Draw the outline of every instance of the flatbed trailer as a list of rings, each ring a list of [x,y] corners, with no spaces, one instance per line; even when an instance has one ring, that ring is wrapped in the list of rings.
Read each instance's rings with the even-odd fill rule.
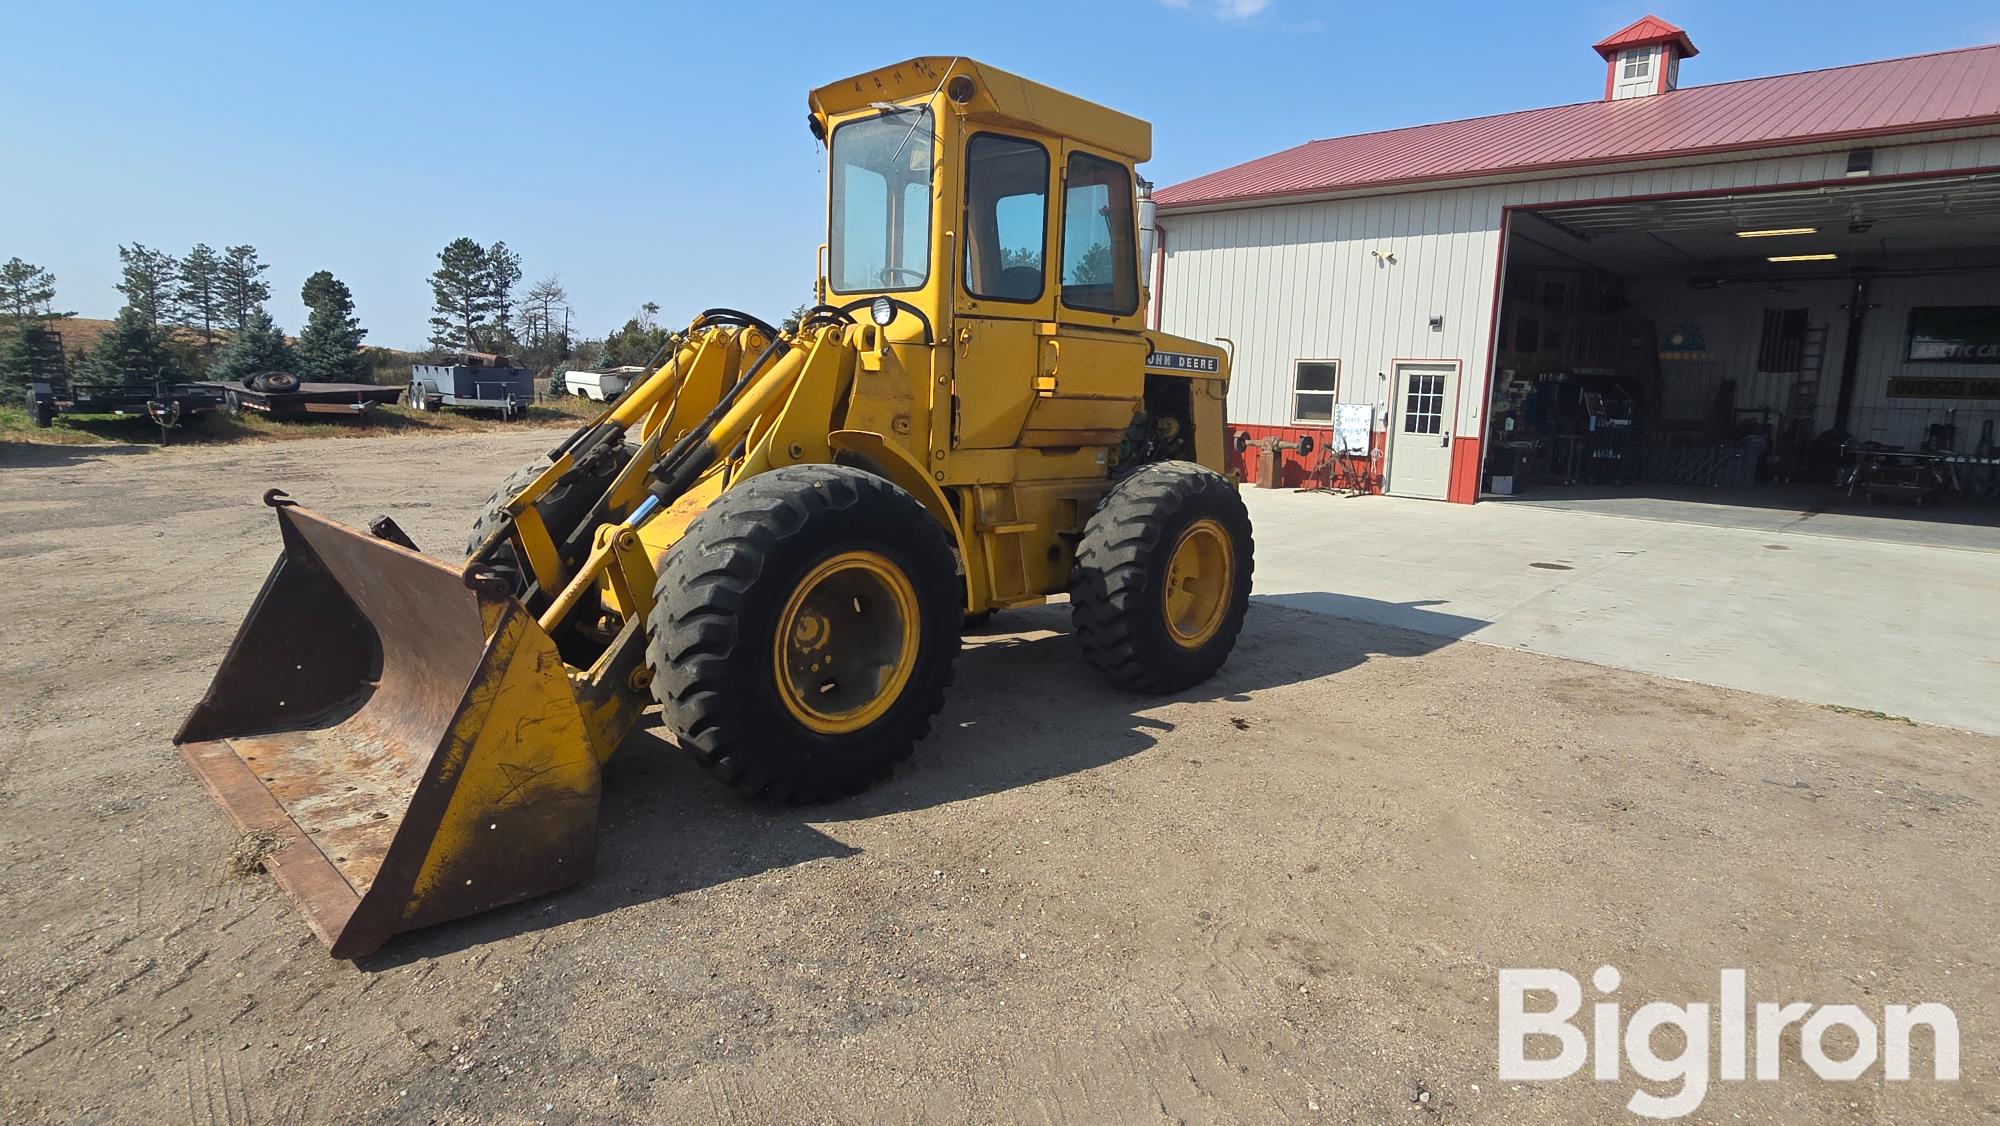
[[[404,389],[397,386],[350,383],[317,383],[307,382],[290,391],[257,390],[238,383],[210,383],[200,385],[213,389],[232,416],[256,411],[277,419],[314,415],[366,416],[379,405],[396,402],[403,397]]]
[[[49,428],[57,415],[90,415],[147,416],[164,426],[189,425],[224,406],[223,397],[208,385],[164,382],[84,383],[61,380],[31,382],[26,392],[26,408],[35,427]]]

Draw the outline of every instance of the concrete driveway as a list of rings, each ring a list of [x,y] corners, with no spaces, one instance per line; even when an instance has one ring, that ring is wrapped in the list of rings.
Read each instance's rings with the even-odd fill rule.
[[[1891,542],[1820,532],[1796,521],[1761,520],[1730,527],[1669,518],[1636,518],[1580,509],[1497,503],[1466,506],[1384,497],[1351,497],[1245,489],[1257,531],[1257,597],[1305,610],[1822,704],[1874,711],[1991,734],[2000,733],[2000,530],[1961,530],[1950,543]]]

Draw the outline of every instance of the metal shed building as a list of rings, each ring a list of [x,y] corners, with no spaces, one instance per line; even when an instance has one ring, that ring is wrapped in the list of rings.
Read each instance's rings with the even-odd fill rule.
[[[1688,33],[1650,15],[1594,45],[1607,70],[1602,97],[1591,102],[1317,141],[1155,191],[1154,322],[1178,334],[1234,341],[1231,427],[1253,438],[1329,437],[1336,403],[1371,406],[1376,485],[1388,493],[1468,502],[1524,479],[1708,472],[1715,483],[1833,479],[1828,462],[1864,444],[1992,450],[1992,423],[2000,408],[2000,136],[2000,45],[1683,89],[1680,65],[1697,53]],[[1622,450],[1605,435],[1636,413],[1645,421]],[[1282,452],[1288,484],[1322,461]],[[1735,478],[1715,466],[1751,454]]]

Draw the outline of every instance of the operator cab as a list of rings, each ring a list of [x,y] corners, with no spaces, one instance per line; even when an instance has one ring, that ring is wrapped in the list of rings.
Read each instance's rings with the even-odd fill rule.
[[[811,127],[829,146],[829,219],[821,301],[838,305],[879,294],[896,295],[940,323],[958,316],[1059,320],[1129,330],[1140,329],[1141,294],[1134,166],[1150,157],[1149,124],[965,58],[924,57],[823,87],[811,94]]]

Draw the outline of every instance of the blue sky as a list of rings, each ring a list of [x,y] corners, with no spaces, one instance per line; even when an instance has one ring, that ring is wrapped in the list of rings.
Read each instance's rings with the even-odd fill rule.
[[[57,272],[61,306],[99,317],[116,312],[117,244],[134,241],[180,253],[195,242],[256,244],[272,267],[273,313],[292,332],[304,319],[297,289],[308,273],[325,267],[350,284],[372,343],[411,348],[426,337],[435,252],[454,236],[505,241],[523,255],[527,280],[558,273],[571,294],[580,333],[599,335],[654,300],[673,324],[708,305],[736,305],[774,317],[809,296],[822,221],[823,155],[804,126],[808,88],[916,54],[967,54],[1152,121],[1155,159],[1141,172],[1163,185],[1320,137],[1592,99],[1602,94],[1603,69],[1588,44],[1646,13],[1644,4],[1592,0],[1527,4],[1278,0],[1070,0],[1058,3],[666,4],[201,3],[77,3],[16,5],[5,20],[9,40],[6,112],[0,114],[0,259],[17,255]],[[1683,67],[1684,86],[2000,41],[2000,10],[1966,0],[1766,2],[1662,0],[1652,11],[1687,28],[1702,53]]]

